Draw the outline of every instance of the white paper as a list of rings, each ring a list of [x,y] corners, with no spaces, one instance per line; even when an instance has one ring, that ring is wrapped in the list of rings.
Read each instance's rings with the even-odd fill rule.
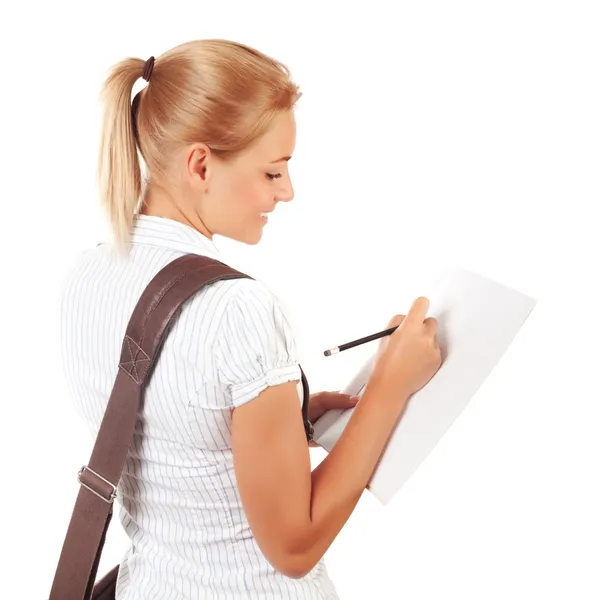
[[[436,291],[428,295],[430,306],[427,316],[435,317],[438,321],[437,335],[442,357],[442,364],[439,370],[423,388],[411,396],[385,449],[367,487],[381,503],[387,504],[424,460],[468,403],[496,365],[535,306],[538,301],[504,285],[462,268],[451,267],[438,283]],[[342,433],[354,409],[327,411],[315,424],[315,441],[329,452]],[[379,341],[376,339],[374,353],[342,391],[346,393],[361,395],[373,366]]]

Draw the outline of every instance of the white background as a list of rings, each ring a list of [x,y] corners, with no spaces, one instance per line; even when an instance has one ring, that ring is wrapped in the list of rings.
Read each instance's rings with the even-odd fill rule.
[[[296,200],[277,207],[258,246],[251,247],[217,237],[216,242],[240,266],[267,281],[284,302],[297,334],[311,391],[341,389],[371,349],[363,346],[326,359],[324,349],[382,329],[394,313],[403,313],[447,261],[474,270],[537,298],[539,303],[501,361],[456,422],[391,504],[384,508],[367,492],[328,552],[326,562],[342,599],[596,599],[600,597],[599,374],[598,326],[600,237],[598,221],[600,140],[599,21],[596,2],[551,1],[367,3],[171,2],[3,4],[0,15],[2,154],[2,277],[1,500],[3,511],[3,598],[47,598],[78,487],[75,475],[93,446],[68,397],[59,362],[58,305],[61,281],[79,251],[106,238],[109,227],[100,209],[94,182],[99,121],[98,93],[107,69],[124,56],[150,57],[189,39],[220,37],[248,43],[286,63],[304,94],[297,107],[297,146],[290,164]],[[128,541],[114,518],[99,573],[119,562]],[[314,465],[324,458],[323,449],[312,450]]]

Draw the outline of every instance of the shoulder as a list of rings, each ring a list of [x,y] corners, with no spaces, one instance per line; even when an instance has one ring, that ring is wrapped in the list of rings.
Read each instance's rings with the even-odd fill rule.
[[[179,321],[187,336],[201,336],[211,348],[215,340],[220,338],[222,343],[230,348],[243,341],[247,343],[253,339],[253,344],[260,343],[268,344],[267,338],[294,338],[293,332],[280,300],[264,282],[247,277],[216,280],[198,294],[194,294],[183,308]]]
[[[259,280],[247,278],[222,281],[220,305],[222,306],[222,317],[220,321],[219,334],[223,337],[240,342],[242,338],[250,338],[266,347],[272,346],[275,340],[280,340],[286,347],[291,348],[294,344],[295,336],[291,325],[286,315],[281,301],[267,285]]]
[[[246,277],[227,280],[222,281],[222,287],[223,299],[225,303],[233,307],[238,305],[265,306],[281,305],[280,301],[274,293],[270,290],[268,286],[259,280]]]

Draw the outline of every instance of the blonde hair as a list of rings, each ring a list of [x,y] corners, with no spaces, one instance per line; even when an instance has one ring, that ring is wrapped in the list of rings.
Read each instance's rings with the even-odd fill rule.
[[[157,176],[165,176],[170,158],[177,149],[196,142],[204,142],[222,161],[233,158],[248,147],[267,131],[279,111],[292,109],[302,94],[290,78],[290,72],[286,65],[246,45],[223,39],[204,39],[183,43],[157,57],[148,85],[140,92],[138,105],[133,117],[131,96],[134,85],[143,74],[145,61],[137,58],[126,58],[113,66],[102,88],[103,117],[98,162],[98,182],[101,204],[107,212],[118,251],[127,253],[128,241],[144,190],[138,150],[147,167],[148,175],[146,185]]]

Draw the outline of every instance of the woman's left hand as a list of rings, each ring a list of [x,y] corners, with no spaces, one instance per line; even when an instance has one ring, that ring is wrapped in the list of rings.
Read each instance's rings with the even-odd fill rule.
[[[308,419],[313,423],[326,412],[333,409],[345,409],[354,407],[359,400],[358,396],[352,396],[348,394],[343,394],[338,391],[334,392],[324,391],[311,394],[309,397],[308,414]]]

